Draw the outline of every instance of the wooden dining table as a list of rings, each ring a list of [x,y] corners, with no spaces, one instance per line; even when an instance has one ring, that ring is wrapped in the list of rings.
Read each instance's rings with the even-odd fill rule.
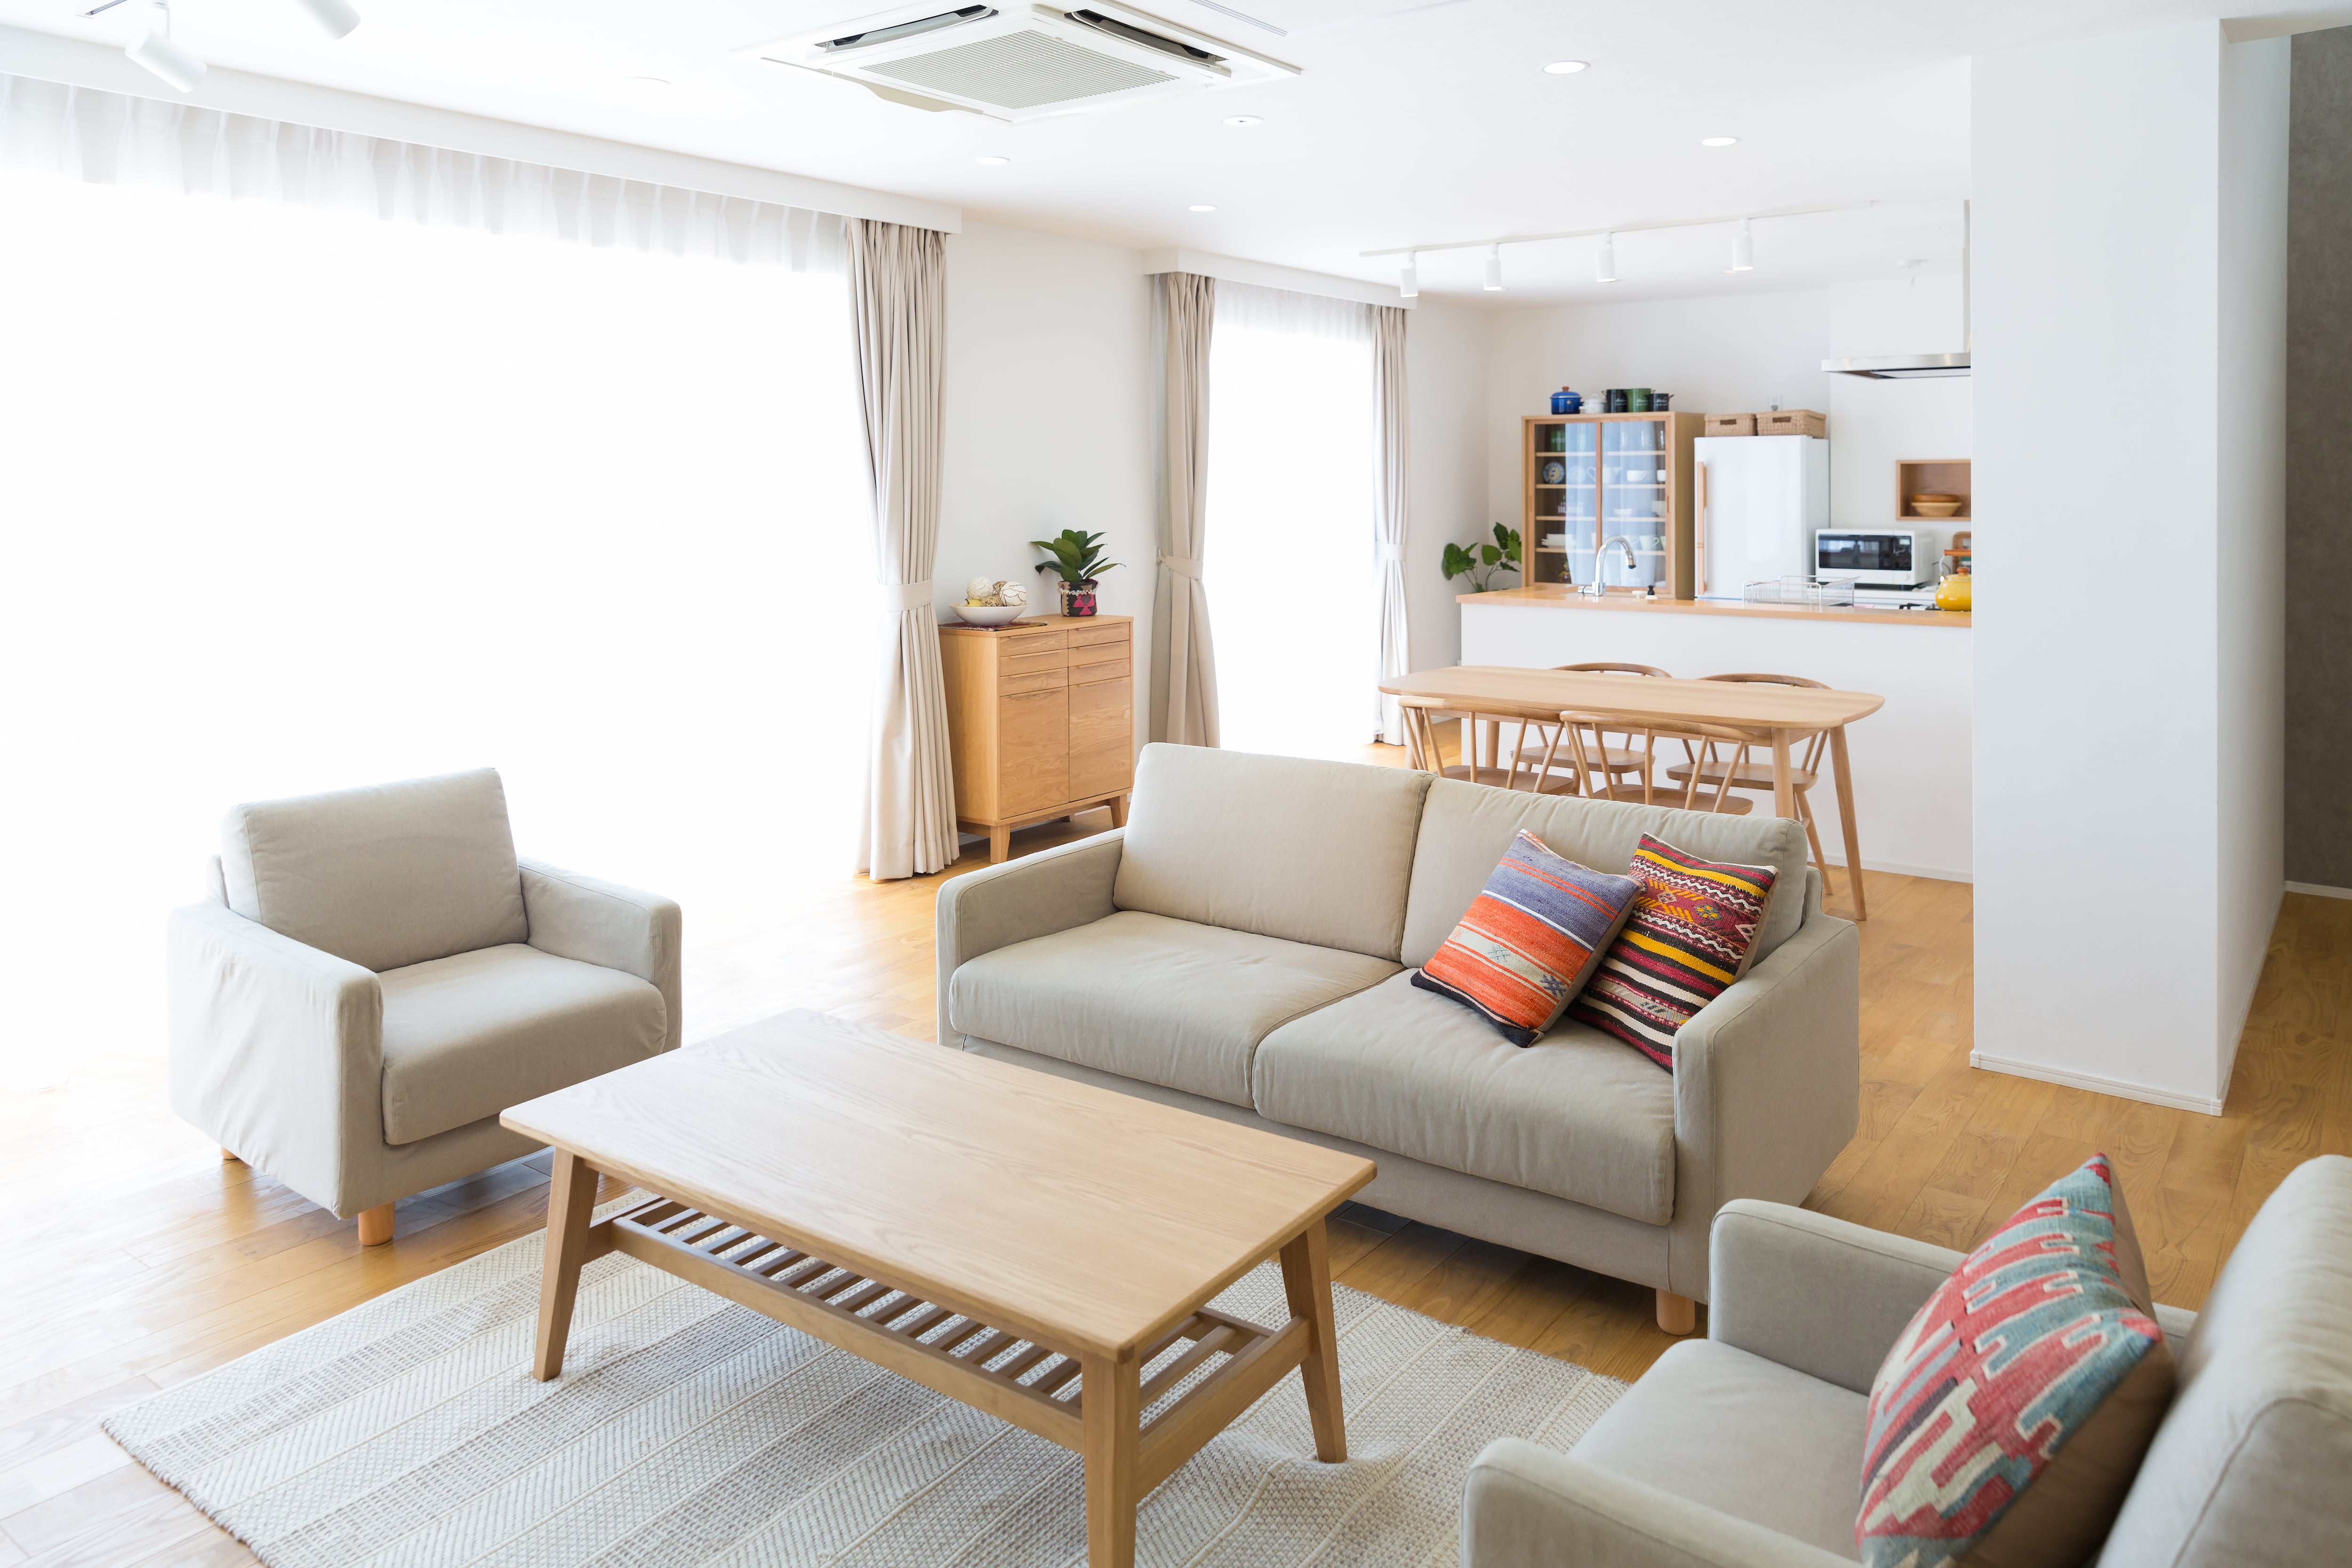
[[[1750,732],[1772,755],[1775,815],[1798,821],[1790,757],[1792,744],[1826,730],[1855,915],[1866,919],[1845,727],[1884,706],[1882,695],[1816,687],[1499,666],[1454,666],[1418,672],[1381,682],[1383,694],[1427,699],[1478,717],[1557,725],[1564,713],[1598,716],[1636,729],[1673,730],[1677,725],[1704,724]]]

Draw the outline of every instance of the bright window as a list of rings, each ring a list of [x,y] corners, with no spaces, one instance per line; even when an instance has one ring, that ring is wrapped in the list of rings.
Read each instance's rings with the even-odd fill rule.
[[[1374,571],[1375,424],[1370,335],[1367,307],[1220,281],[1211,345],[1209,468],[1204,577],[1217,672],[1222,745],[1228,749],[1356,759],[1378,734],[1378,601]]]
[[[869,662],[843,654],[873,640],[870,596],[840,589],[867,549],[849,331],[841,277],[394,223],[308,208],[96,186],[27,172],[0,177],[0,292],[6,312],[0,409],[9,843],[10,1041],[40,1078],[62,1051],[161,1050],[163,911],[194,896],[230,803],[489,764],[502,770],[520,852],[678,897],[694,948],[725,941],[730,923],[784,883],[852,871]]]

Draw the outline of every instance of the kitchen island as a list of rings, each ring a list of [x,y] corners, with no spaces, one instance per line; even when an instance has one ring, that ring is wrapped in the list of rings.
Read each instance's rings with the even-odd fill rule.
[[[1800,675],[1837,688],[1884,694],[1885,708],[1853,730],[1852,760],[1864,867],[1955,880],[1969,879],[1972,650],[1968,614],[1884,609],[1832,610],[1610,595],[1599,601],[1561,589],[1534,588],[1459,595],[1462,664],[1545,668],[1598,661],[1641,664],[1687,677],[1738,672]],[[1842,863],[1831,791],[1822,788],[1813,797],[1832,863]]]

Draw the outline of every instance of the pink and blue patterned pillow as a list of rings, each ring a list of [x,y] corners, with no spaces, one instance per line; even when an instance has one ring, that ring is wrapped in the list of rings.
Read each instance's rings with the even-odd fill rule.
[[[1949,1563],[2072,1568],[2088,1560],[2111,1526],[2172,1394],[2174,1362],[2148,1301],[2144,1265],[2107,1158],[2099,1154],[2035,1197],[1971,1253],[1913,1318],[1880,1368],[1870,1393],[1856,1542],[1865,1568],[1934,1568]]]
[[[1555,1022],[1588,978],[1631,910],[1641,885],[1630,878],[1593,871],[1554,853],[1533,835],[1522,830],[1457,925],[1411,984],[1449,997],[1479,1013],[1506,1038],[1523,1047],[1531,1044]]]

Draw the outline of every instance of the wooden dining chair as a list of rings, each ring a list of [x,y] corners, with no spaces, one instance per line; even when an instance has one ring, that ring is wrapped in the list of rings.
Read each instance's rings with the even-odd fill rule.
[[[1546,750],[1534,765],[1527,765],[1515,751],[1505,764],[1481,765],[1475,761],[1472,729],[1475,722],[1518,722],[1503,716],[1462,712],[1429,699],[1400,695],[1398,702],[1406,734],[1409,766],[1446,778],[1539,794],[1562,795],[1578,793],[1577,776],[1552,770],[1553,754]],[[1445,766],[1434,726],[1444,717],[1462,718],[1462,762]],[[1562,727],[1551,726],[1554,747],[1562,744]]]
[[[1622,720],[1598,720],[1588,715],[1578,727],[1580,745],[1570,748],[1547,726],[1528,726],[1538,733],[1535,741],[1523,741],[1518,753],[1523,760],[1533,761],[1544,755],[1554,755],[1564,767],[1575,757],[1580,793],[1587,792],[1586,779],[1598,774],[1598,785],[1588,789],[1595,798],[1650,801],[1656,738],[1681,739],[1680,733],[1633,728]],[[1615,674],[1636,677],[1672,678],[1667,671],[1644,664],[1602,661],[1552,667],[1564,672]],[[1620,786],[1620,775],[1635,774],[1640,787]],[[1611,731],[1622,736],[1622,746],[1609,744]]]
[[[1774,768],[1769,758],[1769,737],[1751,742],[1766,748],[1767,754],[1761,761],[1751,762],[1743,747],[1737,757],[1699,757],[1666,768],[1668,779],[1686,781],[1694,789],[1713,784],[1718,796],[1727,789],[1772,796],[1775,792]],[[1799,819],[1805,828],[1813,862],[1822,876],[1825,896],[1832,888],[1808,791],[1818,782],[1822,753],[1828,742],[1827,730],[1790,736],[1792,749],[1801,745],[1802,752],[1792,756],[1790,779]],[[1702,677],[1713,681],[1765,684],[1827,690],[1826,684],[1798,676],[1752,673],[1732,673]]]

